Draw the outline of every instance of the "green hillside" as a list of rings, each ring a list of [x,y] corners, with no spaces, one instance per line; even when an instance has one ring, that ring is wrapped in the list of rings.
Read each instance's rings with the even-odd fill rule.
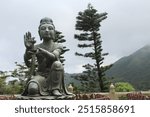
[[[65,78],[64,81],[65,79],[65,84],[68,85],[71,83],[74,83],[76,86],[81,85],[80,81],[75,79],[74,76],[79,75],[74,73],[74,74],[65,73]]]
[[[126,57],[121,58],[121,59],[114,63],[113,67],[109,70],[106,73],[107,76],[111,77],[115,77],[116,79],[116,81],[126,81],[130,83],[138,90],[149,90],[150,88],[150,45],[147,45],[130,55]]]

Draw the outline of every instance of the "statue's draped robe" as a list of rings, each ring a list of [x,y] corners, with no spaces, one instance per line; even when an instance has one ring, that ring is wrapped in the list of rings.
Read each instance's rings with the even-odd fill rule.
[[[58,66],[57,66],[56,62],[59,62],[59,58],[62,51],[63,47],[57,43],[52,44],[52,46],[48,48],[46,47],[45,47],[42,43],[35,46],[35,49],[40,48],[41,48],[48,51],[48,52],[52,52],[55,56],[55,58],[54,60],[50,60],[48,56],[44,54],[39,51],[36,55],[38,64],[38,67],[36,73],[27,84],[26,88],[23,94],[24,95],[28,95],[28,85],[32,82],[37,83],[37,84],[39,88],[39,94],[43,96],[45,95],[49,95],[49,92],[52,90],[57,89],[62,92],[66,92],[66,90],[64,84],[64,69],[62,65]]]

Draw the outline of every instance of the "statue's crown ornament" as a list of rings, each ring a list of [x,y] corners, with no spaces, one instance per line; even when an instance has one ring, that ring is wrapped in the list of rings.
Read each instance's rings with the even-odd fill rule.
[[[52,27],[55,27],[51,18],[45,17],[46,18],[42,18],[40,21],[40,25],[46,24],[50,24],[54,26]]]

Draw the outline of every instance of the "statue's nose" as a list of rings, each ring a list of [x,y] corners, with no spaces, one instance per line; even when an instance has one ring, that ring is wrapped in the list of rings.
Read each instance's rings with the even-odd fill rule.
[[[47,28],[44,30],[47,32],[50,30]]]

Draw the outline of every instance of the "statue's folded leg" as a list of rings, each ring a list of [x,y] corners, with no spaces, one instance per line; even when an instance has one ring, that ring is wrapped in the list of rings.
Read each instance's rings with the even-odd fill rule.
[[[40,94],[39,91],[39,87],[37,83],[35,82],[30,82],[28,85],[27,92],[28,90],[28,95],[39,95]]]
[[[50,94],[47,92],[48,87],[47,89],[46,85],[47,87],[46,82],[46,81],[45,77],[38,75],[37,76],[33,76],[33,78],[28,82],[25,90],[22,95],[24,96],[28,96],[26,95],[31,96],[37,96],[41,95],[42,96],[46,96]]]
[[[48,83],[50,84],[49,89],[52,94],[52,95],[57,96],[61,96],[62,94],[62,90],[61,92],[62,88],[62,81],[64,69],[62,63],[58,61],[55,61],[52,65],[50,74],[48,80],[49,82]]]

